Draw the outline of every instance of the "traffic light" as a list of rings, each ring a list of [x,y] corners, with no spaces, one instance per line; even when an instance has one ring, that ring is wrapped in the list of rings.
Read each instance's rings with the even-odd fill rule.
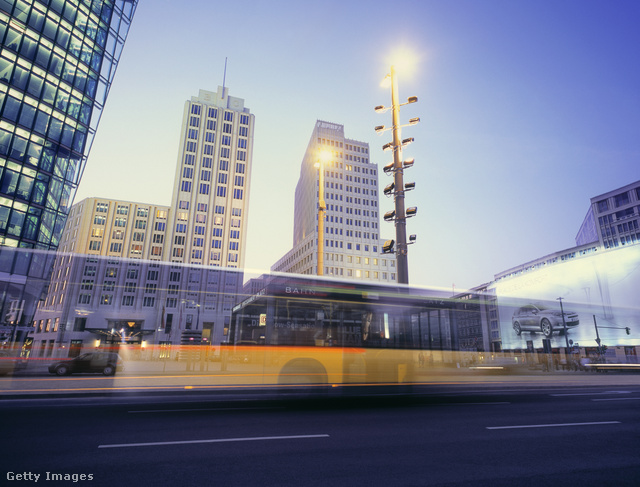
[[[630,329],[629,327],[625,327],[626,333],[628,335],[630,335]]]

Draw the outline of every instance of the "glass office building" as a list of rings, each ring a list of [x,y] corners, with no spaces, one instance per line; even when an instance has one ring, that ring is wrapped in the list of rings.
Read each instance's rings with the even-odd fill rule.
[[[46,281],[49,256],[47,251],[56,249],[85,164],[137,4],[137,0],[0,0],[0,300],[2,325],[25,325],[33,314],[33,307],[39,296],[39,280]]]

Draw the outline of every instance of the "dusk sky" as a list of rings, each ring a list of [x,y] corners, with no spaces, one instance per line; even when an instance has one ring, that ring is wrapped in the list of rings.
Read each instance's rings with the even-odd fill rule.
[[[93,196],[166,205],[170,203],[184,103],[202,89],[214,91],[223,83],[225,57],[228,61],[225,83],[231,96],[243,98],[256,119],[246,265],[250,273],[265,271],[292,247],[294,193],[304,152],[317,119],[345,125],[345,137],[370,143],[371,161],[381,167],[392,160],[380,147],[391,139],[390,133],[375,135],[374,126],[391,123],[391,113],[375,114],[373,106],[390,104],[390,89],[379,86],[399,48],[413,51],[416,61],[414,72],[399,75],[400,99],[417,95],[419,102],[401,109],[401,120],[419,116],[421,124],[403,129],[402,136],[416,138],[403,155],[415,158],[415,167],[405,173],[405,181],[416,181],[416,190],[407,194],[406,205],[419,207],[417,216],[407,221],[407,233],[418,235],[416,244],[409,247],[409,283],[460,290],[491,281],[496,273],[572,246],[592,197],[640,179],[640,3],[636,0],[507,0],[331,1],[317,2],[279,1],[141,0],[75,201]],[[395,238],[394,225],[381,221],[381,238]],[[381,214],[393,208],[393,201],[381,195]],[[392,180],[380,171],[380,188]]]

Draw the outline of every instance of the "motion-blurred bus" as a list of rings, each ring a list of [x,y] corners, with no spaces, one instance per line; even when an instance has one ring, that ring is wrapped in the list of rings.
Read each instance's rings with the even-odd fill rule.
[[[310,279],[290,276],[269,276],[262,290],[239,303],[233,310],[226,343],[221,350],[222,370],[241,377],[245,375],[247,381],[258,380],[264,384],[295,385],[385,385],[408,384],[416,381],[416,369],[431,363],[450,360],[453,336],[450,313],[454,301],[423,290],[399,286],[374,285],[314,278]]]

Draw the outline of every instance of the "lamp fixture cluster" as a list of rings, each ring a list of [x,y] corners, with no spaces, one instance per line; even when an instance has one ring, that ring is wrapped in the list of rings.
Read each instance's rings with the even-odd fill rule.
[[[393,177],[393,181],[384,188],[383,193],[386,197],[394,197],[395,209],[384,213],[384,221],[394,222],[396,227],[396,239],[386,240],[381,251],[386,254],[396,253],[398,260],[398,283],[408,283],[407,246],[416,242],[416,235],[410,235],[407,240],[406,233],[406,219],[415,216],[417,212],[417,207],[410,207],[405,210],[404,203],[405,192],[415,190],[415,182],[404,183],[404,170],[413,167],[415,158],[402,159],[402,148],[414,142],[414,137],[401,139],[401,128],[418,124],[421,121],[419,117],[411,118],[407,124],[400,125],[399,120],[399,107],[418,102],[417,96],[408,97],[406,102],[398,104],[397,87],[394,67],[387,76],[391,78],[392,100],[392,106],[379,105],[374,108],[376,113],[384,113],[391,109],[393,114],[393,122],[391,128],[381,125],[375,126],[375,133],[381,134],[387,131],[392,131],[394,140],[381,146],[384,152],[391,151],[394,157],[393,161],[383,167],[383,172]]]

